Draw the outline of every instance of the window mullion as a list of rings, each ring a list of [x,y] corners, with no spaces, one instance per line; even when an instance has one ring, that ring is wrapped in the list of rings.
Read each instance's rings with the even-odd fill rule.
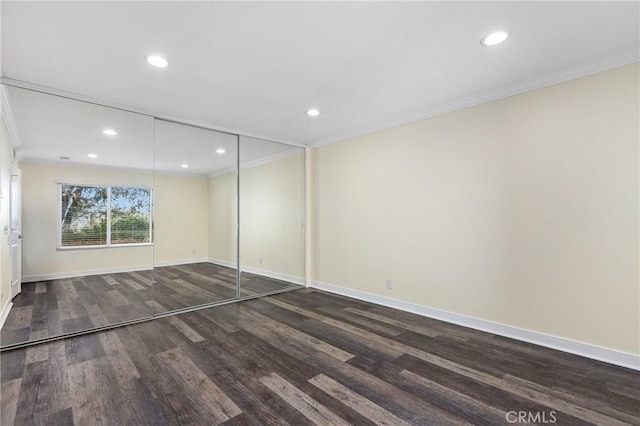
[[[106,241],[106,245],[109,246],[111,245],[111,186],[107,187],[107,202],[106,204],[107,210],[106,214],[107,218]]]
[[[149,216],[149,243],[153,243],[153,229],[154,223],[153,225],[154,209],[154,193],[152,189],[150,189],[149,192],[149,196],[150,200],[148,218]]]
[[[58,197],[59,203],[58,214],[58,218],[57,235],[58,239],[57,243],[57,247],[62,247],[62,216],[63,218],[62,211],[63,206],[62,203],[62,184],[59,183],[57,186],[58,186]]]

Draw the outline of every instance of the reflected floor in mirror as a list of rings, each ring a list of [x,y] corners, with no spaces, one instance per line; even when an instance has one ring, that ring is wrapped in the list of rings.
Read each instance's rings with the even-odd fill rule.
[[[92,328],[151,316],[155,314],[236,298],[236,269],[203,262],[173,266],[158,267],[153,270],[87,276],[22,284],[22,293],[13,299],[13,306],[0,334],[0,342],[3,346]],[[291,287],[302,287],[292,283],[254,274],[242,272],[241,297],[263,294]]]

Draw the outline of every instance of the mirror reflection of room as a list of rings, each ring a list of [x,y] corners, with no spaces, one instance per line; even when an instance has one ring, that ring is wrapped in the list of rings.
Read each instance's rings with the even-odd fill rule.
[[[0,332],[2,347],[144,319],[165,313],[188,310],[230,300],[275,293],[304,285],[304,148],[181,124],[145,115],[10,86],[2,86],[16,126],[3,126],[3,160],[13,171],[7,178],[14,199],[10,233],[13,266],[2,271],[12,271],[10,295],[13,305]]]
[[[275,291],[294,285],[304,285],[304,148],[241,136],[240,142],[240,242],[241,296],[248,296]]]
[[[154,310],[159,313],[236,298],[237,294],[236,260],[237,172],[237,136],[229,134],[156,119],[154,163],[155,203],[154,266],[155,291]],[[222,199],[211,202],[210,176],[217,173],[228,173],[231,177],[228,192],[221,195]],[[228,264],[216,264],[211,261],[211,242],[220,240],[232,249],[225,258]],[[212,223],[222,222],[230,225],[224,234],[211,235]]]
[[[14,208],[13,219],[20,237],[18,246],[12,256],[14,278],[11,293],[13,305],[2,329],[2,346],[64,334],[147,317],[152,314],[153,286],[153,224],[152,211],[153,189],[153,119],[147,116],[13,87],[4,86],[3,94],[14,123],[3,136],[3,153],[12,152],[7,146],[13,146],[15,151],[12,178],[21,180],[12,186],[22,203]]]

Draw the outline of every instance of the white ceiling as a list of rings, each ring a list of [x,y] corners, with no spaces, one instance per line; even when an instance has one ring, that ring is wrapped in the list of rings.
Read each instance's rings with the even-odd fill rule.
[[[154,2],[2,2],[2,7],[2,68],[3,76],[217,126],[280,140],[310,144],[334,140],[409,116],[479,94],[639,48],[639,2]],[[489,49],[478,44],[481,37],[496,29],[509,30],[510,38],[503,44]],[[167,69],[154,69],[145,62],[145,56],[154,53],[165,55],[171,63]],[[318,107],[322,114],[314,120],[305,116],[306,108]]]

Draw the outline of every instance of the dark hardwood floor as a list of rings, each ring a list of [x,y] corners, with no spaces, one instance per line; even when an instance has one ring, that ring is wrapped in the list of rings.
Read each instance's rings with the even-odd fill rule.
[[[21,293],[13,299],[13,306],[0,334],[0,344],[6,345],[83,330],[105,325],[152,316],[161,313],[236,298],[236,270],[210,263],[195,263],[176,266],[157,267],[153,270],[88,276],[23,284]],[[241,278],[241,296],[267,293],[296,285],[287,282],[243,272]]]
[[[2,425],[212,425],[216,424],[241,425],[287,424],[294,425],[365,425],[450,424],[509,425],[523,411],[531,423],[619,425],[640,423],[640,373],[631,370],[315,290],[303,289],[268,297],[186,313],[108,331],[1,353]]]

